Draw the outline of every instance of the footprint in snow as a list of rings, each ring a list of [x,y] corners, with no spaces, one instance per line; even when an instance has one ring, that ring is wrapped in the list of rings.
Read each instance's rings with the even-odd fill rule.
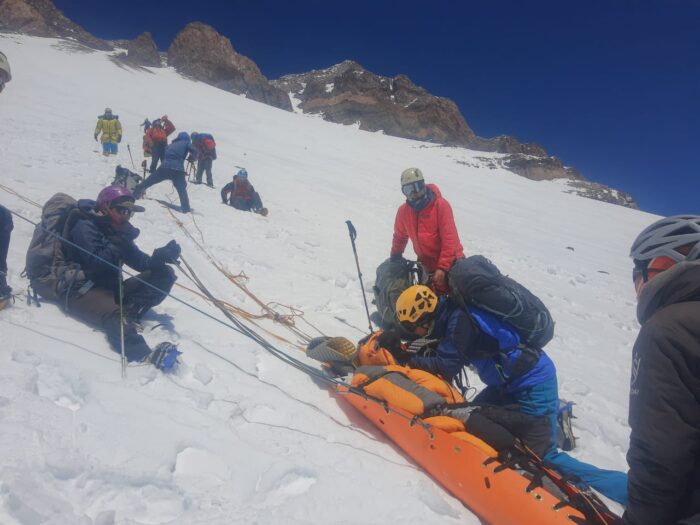
[[[280,505],[289,499],[301,496],[307,493],[318,480],[316,474],[304,468],[299,467],[288,470],[271,479],[261,479],[256,490],[260,492],[266,492],[264,499],[265,506],[272,505]]]

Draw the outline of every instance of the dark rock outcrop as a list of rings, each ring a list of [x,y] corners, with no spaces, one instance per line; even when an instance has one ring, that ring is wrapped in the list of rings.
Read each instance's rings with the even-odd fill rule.
[[[152,67],[161,67],[161,58],[156,45],[150,33],[146,32],[140,35],[135,39],[128,42],[127,49],[127,57],[128,61],[136,65]]]
[[[168,50],[168,64],[183,74],[233,93],[242,94],[251,99],[286,110],[291,111],[292,107],[288,94],[270,83],[252,60],[235,52],[229,39],[221,35],[212,27],[202,23],[196,22],[189,24],[178,34]]]
[[[583,176],[576,170],[570,167],[565,167],[558,158],[551,156],[535,156],[515,153],[507,156],[501,159],[501,163],[502,167],[528,179],[537,180],[550,180],[560,178],[569,178],[575,180],[585,180]]]
[[[69,38],[93,49],[104,50],[113,50],[112,45],[94,36],[70,20],[55,6],[51,0],[0,0],[0,30],[9,31],[14,31],[35,36]]]
[[[614,189],[602,184],[584,180],[573,180],[566,182],[570,189],[566,190],[569,193],[604,202],[615,204],[634,209],[639,209],[639,205],[630,194]]]
[[[380,76],[368,71],[356,62],[348,60],[329,68],[296,75],[288,75],[273,81],[274,85],[290,93],[300,101],[299,107],[303,112],[321,114],[325,120],[345,124],[358,124],[361,129],[371,131],[383,131],[388,135],[449,145],[463,146],[478,150],[541,156],[548,155],[540,146],[533,144],[522,144],[513,137],[501,136],[491,139],[479,138],[468,125],[456,104],[450,99],[435,96],[415,84],[404,74],[392,78]]]
[[[389,78],[376,75],[366,70],[356,62],[345,61],[330,68],[297,75],[288,75],[272,82],[301,101],[299,108],[305,112],[320,114],[325,120],[345,124],[358,124],[361,129],[369,131],[383,131],[389,135],[438,143],[466,145],[471,143],[476,137],[464,119],[455,103],[448,99],[434,96],[415,84],[405,75]]]

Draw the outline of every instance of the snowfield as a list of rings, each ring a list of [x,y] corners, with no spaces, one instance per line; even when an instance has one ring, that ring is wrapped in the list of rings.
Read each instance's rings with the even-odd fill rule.
[[[11,63],[13,79],[0,96],[0,184],[41,205],[58,190],[79,198],[92,198],[112,180],[117,163],[131,168],[127,143],[138,167],[142,159],[140,122],[167,114],[181,130],[213,133],[219,156],[213,167],[215,185],[220,189],[242,165],[271,213],[267,218],[222,206],[218,189],[189,185],[193,215],[175,214],[189,232],[234,275],[245,273],[248,288],[264,302],[275,302],[304,311],[295,326],[314,337],[321,332],[357,340],[367,325],[354,259],[344,220],[353,220],[366,291],[372,288],[375,267],[388,256],[396,209],[403,201],[398,178],[404,168],[418,166],[452,204],[466,254],[482,253],[544,300],[557,322],[555,339],[546,348],[558,368],[561,396],[576,402],[574,427],[580,443],[573,456],[606,468],[626,470],[628,388],[631,348],[638,329],[627,249],[638,232],[656,218],[652,215],[567,194],[561,184],[526,180],[504,170],[479,167],[491,154],[428,144],[371,133],[280,110],[183,78],[172,69],[132,69],[114,62],[108,53],[86,50],[64,41],[0,34],[0,47]],[[33,226],[16,217],[9,261],[9,283],[20,296],[13,307],[0,311],[0,523],[5,525],[112,524],[472,524],[481,522],[357,413],[303,373],[281,362],[250,340],[169,298],[148,316],[144,335],[152,345],[166,339],[180,344],[183,364],[174,376],[165,376],[151,366],[130,366],[126,380],[121,379],[119,356],[111,351],[103,334],[63,315],[57,306],[45,302],[39,307],[27,305],[22,269]],[[174,238],[182,245],[184,256],[215,296],[256,315],[262,309],[220,273],[157,200],[143,200],[146,211],[132,221],[143,231],[137,243],[146,253]],[[107,105],[119,116],[125,134],[117,158],[104,158],[92,137],[96,119]],[[269,339],[284,351],[304,360],[299,336],[265,318],[258,325],[290,342]],[[41,209],[7,191],[0,191],[0,203],[36,222]],[[220,319],[219,310],[183,288],[173,288],[174,295]],[[150,199],[178,200],[168,181],[149,190]],[[178,283],[194,288],[181,273]]]

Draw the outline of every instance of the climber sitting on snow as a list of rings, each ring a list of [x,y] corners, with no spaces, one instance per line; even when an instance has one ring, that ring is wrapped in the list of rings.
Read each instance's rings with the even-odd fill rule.
[[[258,214],[267,215],[267,209],[264,208],[260,197],[248,179],[248,173],[244,168],[239,170],[237,174],[233,176],[233,180],[222,188],[221,193],[222,203],[230,205],[237,209],[245,211],[251,211]]]
[[[85,199],[76,202],[64,194],[57,194],[43,208],[63,215],[63,229],[58,232],[70,242],[60,243],[61,257],[57,257],[52,238],[49,244],[35,244],[44,234],[43,230],[36,231],[27,255],[27,273],[36,292],[47,299],[55,300],[69,315],[104,330],[113,349],[120,353],[122,342],[127,360],[131,362],[149,361],[160,369],[166,371],[174,367],[179,353],[171,343],[162,343],[152,350],[138,331],[137,323],[149,309],[161,303],[170,291],[176,279],[173,269],[168,264],[175,264],[180,254],[180,246],[173,240],[162,247],[154,250],[151,256],[142,252],[134,242],[140,231],[128,222],[135,212],[143,212],[144,208],[135,204],[133,195],[127,188],[120,186],[108,186],[99,193],[96,201]],[[122,282],[117,268],[125,264],[141,273]],[[47,252],[54,257],[53,262],[46,256]],[[42,216],[42,224],[51,219]]]
[[[381,335],[380,345],[390,351],[399,364],[428,371],[451,382],[467,366],[473,366],[486,387],[474,399],[475,403],[498,405],[516,405],[523,414],[539,417],[550,435],[550,444],[543,459],[564,474],[573,474],[612,499],[625,504],[627,498],[626,475],[620,472],[602,470],[576,460],[567,454],[557,451],[557,412],[559,403],[556,370],[553,362],[543,350],[530,348],[520,342],[520,336],[513,328],[493,315],[477,308],[460,306],[453,298],[439,298],[427,286],[415,285],[402,292],[396,303],[396,315],[403,328],[419,338],[429,338],[437,344],[430,356],[408,352],[397,332],[387,331]]]

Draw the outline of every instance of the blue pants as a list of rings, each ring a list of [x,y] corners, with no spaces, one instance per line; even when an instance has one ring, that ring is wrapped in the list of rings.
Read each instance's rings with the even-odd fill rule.
[[[549,416],[551,424],[551,447],[542,460],[563,475],[574,475],[609,498],[624,505],[627,503],[627,475],[622,472],[601,469],[590,464],[582,462],[557,449],[557,414],[559,403],[557,380],[555,377],[547,381],[509,393],[505,392],[501,387],[492,386],[488,387],[478,395],[474,401],[501,404],[517,404],[523,413],[535,416]]]
[[[103,147],[103,153],[104,155],[108,155],[112,154],[116,155],[118,151],[118,147],[117,143],[104,142],[102,145]]]

